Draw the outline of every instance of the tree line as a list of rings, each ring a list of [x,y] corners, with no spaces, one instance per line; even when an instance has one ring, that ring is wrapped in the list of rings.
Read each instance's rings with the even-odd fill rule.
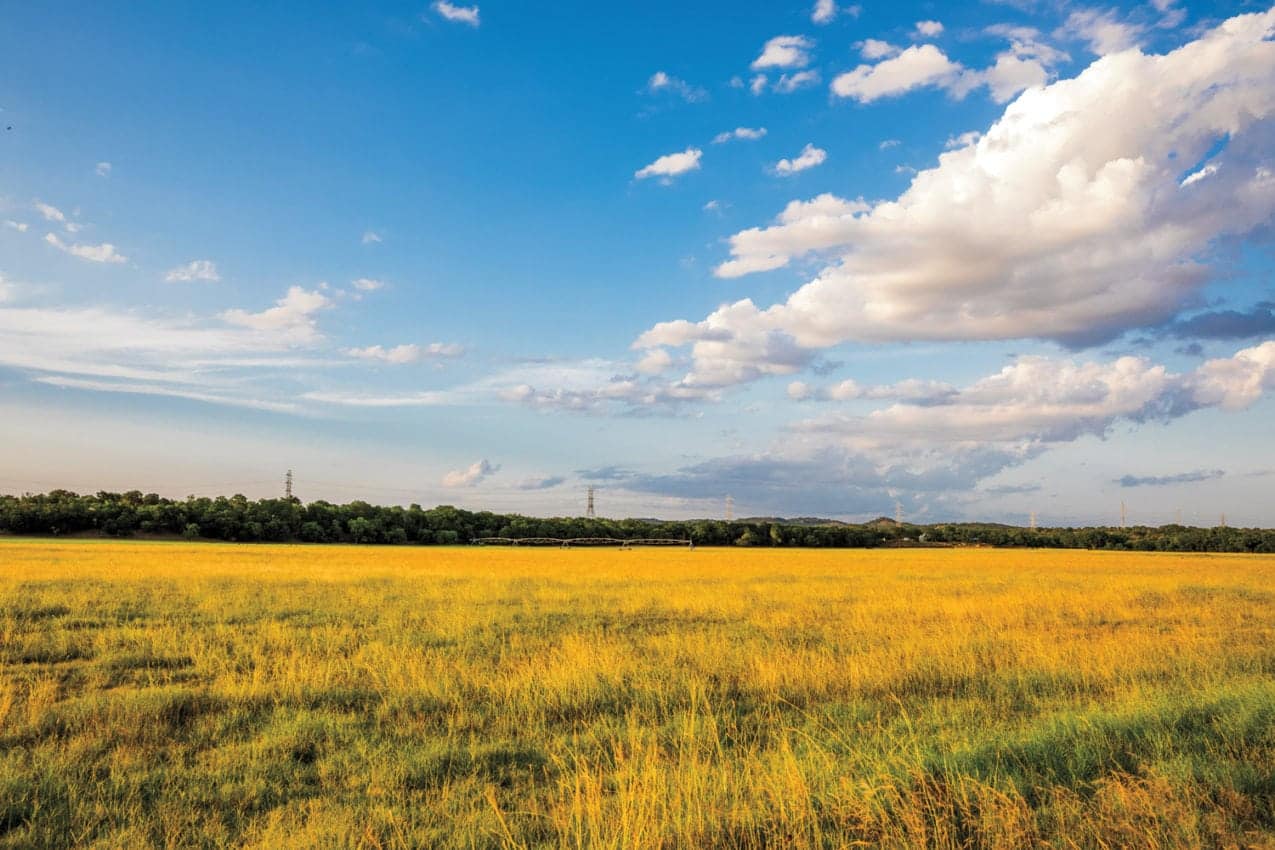
[[[379,506],[360,501],[343,504],[282,498],[251,500],[242,495],[174,500],[135,491],[84,495],[59,489],[45,494],[0,497],[0,533],[37,536],[81,535],[162,537],[217,541],[445,545],[467,544],[484,537],[527,538],[608,538],[619,540],[662,538],[685,540],[704,546],[730,545],[829,548],[866,548],[886,546],[962,545],[1193,552],[1275,552],[1275,530],[1248,528],[1167,526],[1121,528],[1099,527],[1030,529],[1007,525],[978,523],[900,524],[884,518],[865,524],[795,524],[776,519],[656,521],[652,520],[565,517],[543,518],[460,509],[455,507]]]

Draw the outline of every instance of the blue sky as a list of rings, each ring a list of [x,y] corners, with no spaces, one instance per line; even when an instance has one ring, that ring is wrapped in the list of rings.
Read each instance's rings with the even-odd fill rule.
[[[869,518],[902,507],[911,518],[1110,523],[1125,500],[1133,520],[1275,524],[1267,498],[1275,462],[1268,444],[1275,370],[1271,226],[1275,203],[1275,10],[1261,3],[783,3],[619,4],[371,4],[319,14],[301,5],[14,6],[0,32],[6,68],[0,95],[0,490],[109,489],[272,495],[291,466],[301,497],[454,504],[539,514],[578,513],[592,483],[604,514],[718,516],[730,494],[739,513]]]

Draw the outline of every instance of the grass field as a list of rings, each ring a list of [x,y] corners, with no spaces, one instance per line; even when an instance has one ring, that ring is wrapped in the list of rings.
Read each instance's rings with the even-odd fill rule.
[[[0,540],[0,847],[834,848],[839,847],[1275,847],[1275,557],[984,550],[793,551],[789,550],[595,551],[318,547]]]

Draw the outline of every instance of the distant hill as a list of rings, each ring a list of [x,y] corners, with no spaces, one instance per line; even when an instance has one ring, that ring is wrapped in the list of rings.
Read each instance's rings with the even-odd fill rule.
[[[794,518],[772,517],[749,517],[735,520],[740,523],[763,524],[770,524],[806,527],[846,527],[852,524],[832,519],[813,517],[798,517]]]

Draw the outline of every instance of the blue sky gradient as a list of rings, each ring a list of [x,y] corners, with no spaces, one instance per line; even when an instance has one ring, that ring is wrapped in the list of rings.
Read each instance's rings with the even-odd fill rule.
[[[814,3],[587,4],[385,3],[321,10],[297,4],[13,5],[0,29],[0,102],[0,491],[131,489],[272,495],[291,466],[302,498],[457,504],[538,514],[579,513],[591,482],[607,515],[714,516],[732,494],[739,513],[865,518],[892,513],[897,500],[911,518],[1110,523],[1126,500],[1135,520],[1273,524],[1269,438],[1275,370],[1271,229],[1275,86],[1275,9],[1251,3],[835,3],[820,16]],[[1039,144],[1049,174],[1003,177],[1001,153]],[[1071,102],[1058,121],[1078,121],[1061,143],[1037,116]],[[890,218],[894,201],[915,212],[916,239]],[[1148,97],[1120,110],[1121,86],[1146,84]],[[1227,40],[1216,61],[1174,59]],[[775,226],[787,208],[799,224]]]

